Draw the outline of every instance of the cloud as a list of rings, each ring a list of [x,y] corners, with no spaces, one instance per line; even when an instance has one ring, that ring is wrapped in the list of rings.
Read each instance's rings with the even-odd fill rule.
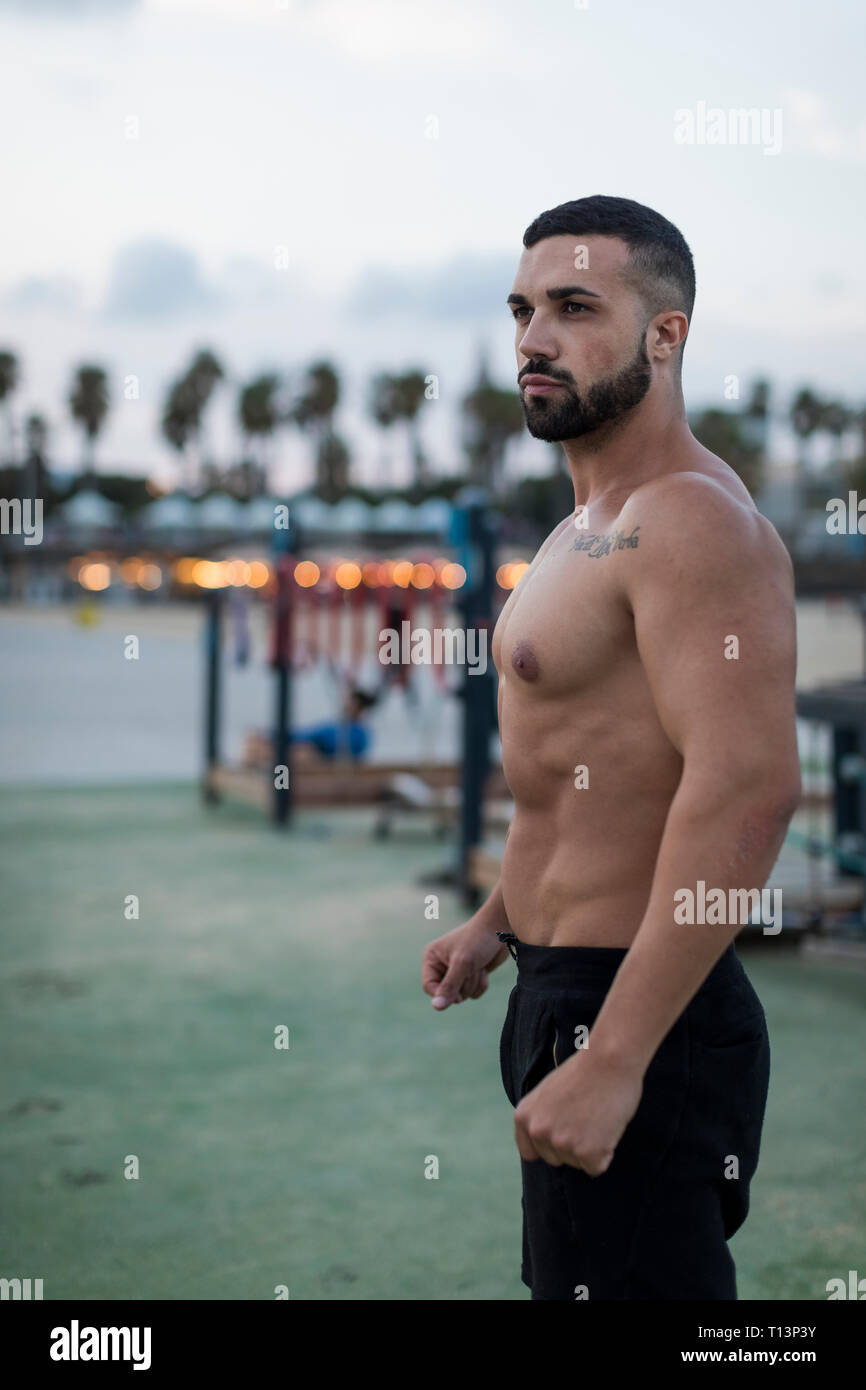
[[[861,120],[856,127],[846,129],[831,113],[825,100],[817,93],[804,89],[788,89],[783,96],[784,116],[792,122],[797,145],[800,149],[830,159],[863,161],[866,157],[866,122]]]
[[[401,0],[283,0],[146,0],[146,13],[178,20],[201,17],[209,24],[221,21],[250,28],[264,28],[311,42],[354,63],[398,67],[405,62],[444,63],[451,67],[469,67],[492,61],[500,63],[515,59],[513,32],[494,7],[479,11],[456,0],[438,0],[433,9]],[[524,45],[520,52],[524,66],[532,60]]]
[[[264,260],[243,256],[233,256],[226,261],[219,276],[219,287],[229,309],[236,310],[288,309],[297,307],[299,299],[307,296],[308,290],[302,271],[278,270]]]
[[[346,301],[346,309],[353,317],[368,314],[423,314],[435,319],[475,321],[497,315],[504,320],[506,312],[505,299],[511,287],[517,263],[517,256],[500,254],[482,256],[464,252],[437,266],[412,268],[398,271],[372,266],[357,280]]]
[[[0,15],[7,14],[21,15],[27,18],[64,19],[72,19],[121,15],[132,11],[140,7],[141,0],[0,0]]]
[[[495,11],[482,12],[450,0],[439,0],[435,7],[407,5],[404,0],[367,0],[361,5],[355,0],[322,0],[303,12],[306,32],[356,60],[376,63],[400,63],[410,60],[445,60],[450,65],[470,65],[490,60],[492,52],[500,53],[504,34]]]
[[[195,255],[183,247],[170,241],[153,238],[130,243],[120,249],[115,258],[103,307],[103,314],[112,318],[154,319],[181,315],[187,312],[218,307],[223,297],[203,280]]]
[[[79,288],[77,282],[66,276],[59,275],[50,277],[28,277],[16,283],[3,296],[3,305],[9,311],[41,311],[70,312],[79,309]]]

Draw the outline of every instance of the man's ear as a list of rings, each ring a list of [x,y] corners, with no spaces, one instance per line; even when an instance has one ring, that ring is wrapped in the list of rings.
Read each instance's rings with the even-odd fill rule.
[[[649,337],[648,354],[652,360],[664,361],[674,356],[687,336],[689,324],[687,317],[682,311],[669,310],[655,316],[649,327]]]

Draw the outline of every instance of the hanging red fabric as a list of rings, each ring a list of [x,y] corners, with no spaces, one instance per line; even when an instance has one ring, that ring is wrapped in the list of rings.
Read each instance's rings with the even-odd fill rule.
[[[274,668],[286,667],[291,659],[291,611],[293,595],[292,591],[295,587],[292,559],[287,555],[282,555],[277,562],[275,574],[275,587],[272,604],[272,614],[270,664]]]
[[[386,639],[382,636],[392,625],[391,620],[392,588],[391,584],[381,584],[376,591],[377,615],[377,626],[375,636],[375,645],[377,660],[382,661],[381,654]]]
[[[297,620],[295,625],[294,664],[297,669],[305,670],[314,665],[318,658],[318,646],[316,625],[317,609],[317,592],[313,587],[303,588],[298,585],[296,592],[296,606]]]
[[[411,644],[417,592],[412,586],[400,590],[402,621],[399,629],[401,654],[404,658],[401,662],[398,681],[402,688],[408,687],[411,676]],[[406,622],[408,626],[408,638],[405,654],[403,650],[403,631],[402,622]]]
[[[351,593],[351,606],[350,669],[352,674],[357,680],[364,658],[366,630],[367,604],[369,590],[360,582]]]
[[[330,661],[339,667],[343,642],[343,619],[345,608],[345,592],[334,582],[328,598],[327,639],[327,651]]]
[[[431,655],[434,682],[443,690],[447,684],[447,670],[444,660],[437,660],[437,650],[441,658],[444,654],[444,641],[441,637],[437,644],[436,634],[444,631],[446,624],[446,596],[439,584],[434,584],[429,591],[429,598]]]

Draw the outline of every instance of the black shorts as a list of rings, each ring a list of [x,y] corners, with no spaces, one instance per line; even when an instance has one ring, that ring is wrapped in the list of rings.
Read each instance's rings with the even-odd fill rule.
[[[764,1010],[731,943],[658,1049],[644,1077],[642,1098],[606,1172],[594,1178],[577,1168],[521,1159],[523,1186],[523,1255],[521,1275],[536,1300],[737,1299],[735,1267],[726,1243],[748,1215],[750,1181],[757,1167],[770,1070],[770,1051]],[[501,1073],[506,1094],[514,1106],[583,1041],[602,1005],[627,949],[602,947],[545,947],[521,943],[512,933],[500,933],[518,962],[518,981],[510,996],[500,1044]]]

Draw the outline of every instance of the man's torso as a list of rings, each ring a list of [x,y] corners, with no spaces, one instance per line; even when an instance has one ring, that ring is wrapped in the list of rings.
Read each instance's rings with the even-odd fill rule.
[[[633,492],[619,512],[589,507],[585,530],[568,517],[553,532],[503,607],[493,635],[492,654],[499,673],[499,716],[504,773],[516,805],[500,872],[503,900],[512,930],[523,941],[546,945],[631,945],[646,906],[667,812],[681,776],[682,760],[661,727],[636,642],[633,618],[623,584],[623,567],[641,563],[641,529],[665,525],[663,510],[653,503],[652,483]],[[713,464],[690,462],[690,470],[712,478],[754,514],[754,504],[733,472],[716,459]]]

